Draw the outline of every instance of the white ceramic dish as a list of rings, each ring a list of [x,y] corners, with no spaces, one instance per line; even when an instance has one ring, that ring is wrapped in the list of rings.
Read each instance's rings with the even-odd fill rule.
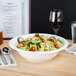
[[[69,43],[67,42],[68,41],[63,38],[55,35],[49,34],[39,33],[40,35],[43,34],[46,36],[51,37],[49,36],[53,36],[59,39],[63,42],[63,46],[60,48],[56,50],[52,51],[48,51],[44,52],[46,51],[42,51],[38,52],[40,51],[36,52],[28,51],[22,50],[16,47],[17,42],[17,38],[19,37],[23,37],[24,39],[30,37],[32,37],[36,34],[32,33],[34,34],[21,35],[16,37],[15,37],[9,41],[9,46],[13,49],[17,51],[22,57],[29,61],[34,62],[38,62],[47,61],[51,59],[56,56],[59,52],[63,50],[67,47]]]

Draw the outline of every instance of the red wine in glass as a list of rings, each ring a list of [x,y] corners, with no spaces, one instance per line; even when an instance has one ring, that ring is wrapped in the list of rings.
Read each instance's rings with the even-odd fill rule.
[[[51,29],[53,29],[54,32],[57,36],[58,31],[61,27],[63,24],[63,12],[62,11],[58,9],[54,9],[53,11],[50,11],[50,14],[49,21]]]

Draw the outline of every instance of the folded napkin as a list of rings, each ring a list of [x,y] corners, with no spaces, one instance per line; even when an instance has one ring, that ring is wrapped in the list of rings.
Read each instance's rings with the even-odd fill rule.
[[[74,53],[72,54],[76,55],[76,44],[74,44],[70,47],[65,49],[65,51],[69,52],[70,53]]]
[[[10,51],[10,56],[12,59],[14,63],[12,64],[10,61],[9,56],[4,54],[2,55],[0,55],[0,67],[9,66],[13,66],[17,65],[16,62],[16,61],[13,56],[11,52]],[[2,57],[3,55],[5,59],[7,63],[8,64],[4,64],[3,60],[2,62]]]

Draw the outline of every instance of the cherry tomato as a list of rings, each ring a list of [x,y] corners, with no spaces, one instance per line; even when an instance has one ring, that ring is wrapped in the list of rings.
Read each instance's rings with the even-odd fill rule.
[[[31,51],[35,51],[35,47],[31,47],[30,50]]]
[[[40,37],[36,35],[35,37]]]
[[[19,43],[26,43],[26,41],[22,41]]]
[[[42,37],[41,40],[43,43],[45,41]]]
[[[49,39],[50,41],[54,43],[54,39]]]
[[[59,48],[59,47],[56,43],[54,44],[55,48]]]
[[[19,42],[23,44],[26,43],[27,44],[29,42],[25,41],[24,41]]]
[[[40,40],[40,37],[36,35],[37,36],[33,36],[37,38],[36,39]]]

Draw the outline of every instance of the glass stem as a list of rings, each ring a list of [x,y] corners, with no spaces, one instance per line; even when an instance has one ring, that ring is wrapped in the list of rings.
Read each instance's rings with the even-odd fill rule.
[[[54,34],[57,35],[58,31],[59,30],[54,30]]]

